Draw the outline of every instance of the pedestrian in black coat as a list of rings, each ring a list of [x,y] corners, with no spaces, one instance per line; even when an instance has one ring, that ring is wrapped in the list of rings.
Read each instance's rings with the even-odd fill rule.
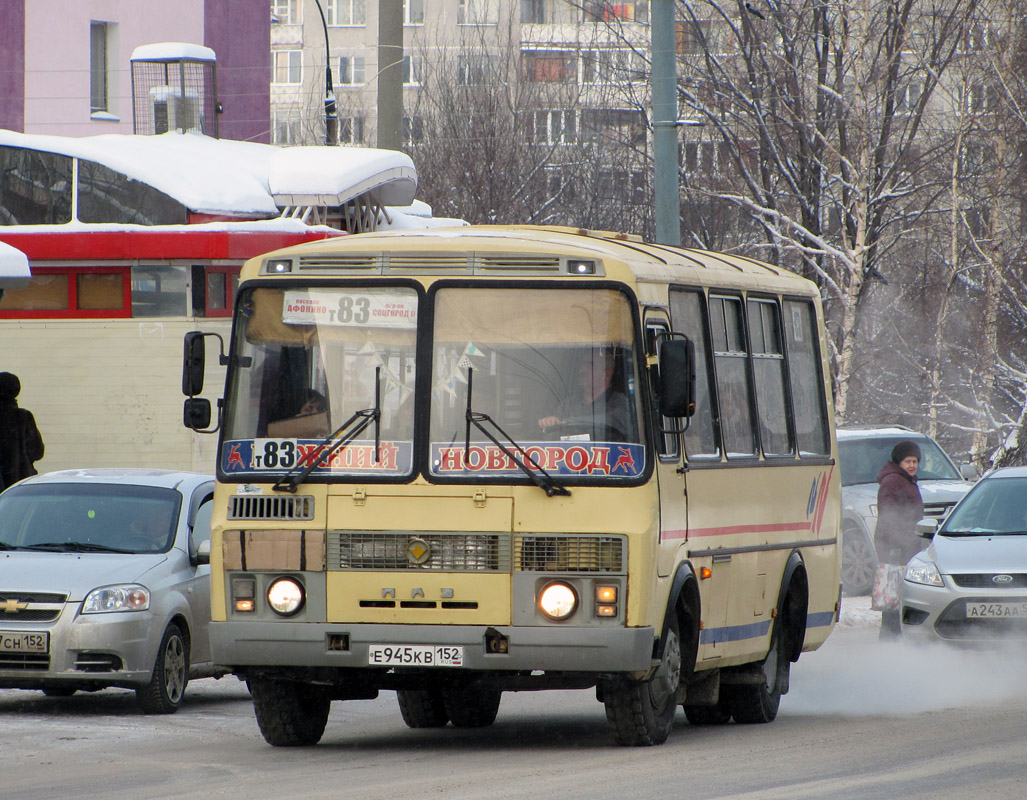
[[[907,440],[899,443],[893,448],[890,461],[882,467],[877,477],[879,485],[877,504],[878,518],[875,533],[875,545],[880,563],[902,567],[920,550],[920,544],[916,536],[915,527],[924,514],[924,507],[916,476],[922,454],[916,443]],[[882,621],[881,634],[883,638],[900,633],[899,608],[882,610]]]
[[[44,456],[44,445],[33,416],[28,410],[19,408],[16,398],[20,392],[21,386],[19,379],[14,374],[7,372],[0,372],[0,489],[6,488],[26,477],[37,474],[34,463]]]

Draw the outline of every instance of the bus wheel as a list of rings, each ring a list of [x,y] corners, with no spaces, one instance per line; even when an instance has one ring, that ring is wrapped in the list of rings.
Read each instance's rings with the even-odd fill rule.
[[[330,697],[321,687],[288,681],[278,681],[266,678],[251,678],[249,681],[257,722],[264,739],[272,746],[312,746],[320,740],[325,729],[330,709]]]
[[[490,726],[496,718],[501,700],[501,691],[488,687],[474,685],[465,687],[443,689],[442,694],[445,710],[455,727],[464,728],[474,728]]]
[[[778,711],[782,694],[786,691],[789,678],[790,662],[787,655],[786,640],[783,622],[780,618],[775,626],[772,643],[767,656],[760,665],[763,680],[755,683],[729,685],[724,687],[728,707],[737,723],[767,723],[774,720]]]
[[[433,728],[445,726],[449,720],[449,714],[446,709],[441,690],[435,689],[423,690],[397,690],[397,697],[401,714],[406,725],[411,728]]]
[[[621,678],[613,679],[605,684],[603,694],[608,722],[618,744],[629,746],[648,746],[662,744],[670,734],[677,705],[677,691],[681,676],[682,664],[682,651],[677,621],[674,617],[669,623],[662,661],[654,673],[647,681],[632,681]]]

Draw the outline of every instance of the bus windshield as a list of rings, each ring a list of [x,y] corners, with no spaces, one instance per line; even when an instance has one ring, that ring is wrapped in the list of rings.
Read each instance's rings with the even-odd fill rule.
[[[612,289],[552,289],[446,287],[435,293],[430,424],[431,474],[442,477],[515,477],[520,467],[480,427],[467,425],[467,411],[487,415],[501,444],[521,446],[528,462],[555,475],[588,478],[635,478],[646,468],[635,367],[631,307],[626,296]]]
[[[244,476],[248,473],[281,473],[315,457],[322,440],[358,411],[376,408],[380,411],[379,424],[366,427],[352,444],[334,451],[313,473],[317,475],[403,475],[411,473],[413,458],[413,402],[418,294],[410,287],[258,288],[243,292],[237,302],[238,311],[220,467],[226,474]]]

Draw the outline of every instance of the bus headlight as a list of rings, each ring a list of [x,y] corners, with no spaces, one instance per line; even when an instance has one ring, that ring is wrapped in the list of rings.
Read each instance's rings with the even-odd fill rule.
[[[279,578],[270,585],[267,592],[268,605],[277,613],[284,616],[290,616],[295,614],[303,608],[305,597],[303,588],[294,578]]]
[[[578,602],[577,594],[571,586],[560,582],[554,582],[545,586],[539,594],[538,601],[538,607],[543,614],[550,619],[559,621],[569,618],[576,610]]]

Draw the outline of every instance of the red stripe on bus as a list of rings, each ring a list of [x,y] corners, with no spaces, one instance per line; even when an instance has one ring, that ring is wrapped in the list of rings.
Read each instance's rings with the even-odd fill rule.
[[[832,466],[826,477],[822,485],[820,495],[817,502],[814,530],[819,534],[823,517],[825,512],[829,486],[834,467]]]
[[[812,523],[808,521],[798,522],[757,525],[744,525],[697,528],[690,530],[674,530],[662,532],[662,539],[678,539],[740,534],[745,533],[769,533],[812,529]]]

